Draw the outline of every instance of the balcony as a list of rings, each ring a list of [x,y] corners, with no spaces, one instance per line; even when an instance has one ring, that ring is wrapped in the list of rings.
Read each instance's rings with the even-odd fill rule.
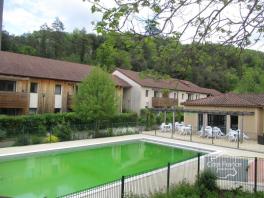
[[[28,108],[29,106],[29,95],[28,93],[16,92],[0,91],[0,108]]]
[[[68,95],[67,98],[67,109],[72,109],[73,107],[73,95]]]
[[[178,105],[178,100],[176,99],[169,98],[163,97],[159,98],[157,97],[153,97],[152,100],[152,106],[156,108],[162,108],[176,106]]]

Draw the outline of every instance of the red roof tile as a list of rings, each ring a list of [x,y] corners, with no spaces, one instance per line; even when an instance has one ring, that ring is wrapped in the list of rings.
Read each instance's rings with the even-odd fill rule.
[[[227,94],[222,94],[201,99],[189,101],[187,101],[183,103],[182,104],[186,106],[213,106],[232,107],[263,107],[264,105],[264,94],[243,94],[229,93],[225,93]]]
[[[118,68],[117,70],[125,75],[142,86],[147,87],[157,88],[162,89],[167,89],[184,91],[188,92],[201,93],[213,95],[221,94],[217,90],[204,88],[194,84],[188,81],[184,80],[171,79],[161,80],[157,80],[150,78],[144,78],[140,77],[140,73],[138,72]]]
[[[32,56],[24,55],[15,53],[0,51],[0,74],[9,75],[19,76],[32,77],[48,79],[62,80],[79,82],[82,80],[90,73],[91,67],[87,65],[56,60],[51,59]]]
[[[50,59],[20,54],[9,52],[0,51],[0,74],[5,75],[19,76],[28,77],[48,79],[61,80],[76,82],[80,82],[91,72],[92,66],[81,64],[69,62]],[[119,86],[129,87],[130,85],[122,80],[116,77],[112,77],[116,85]]]

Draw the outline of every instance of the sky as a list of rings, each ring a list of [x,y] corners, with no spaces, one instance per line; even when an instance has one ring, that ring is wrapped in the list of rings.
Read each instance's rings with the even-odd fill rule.
[[[10,34],[20,35],[24,33],[32,32],[35,30],[39,30],[40,26],[46,23],[50,26],[56,17],[59,17],[62,22],[63,22],[65,27],[65,31],[70,32],[76,28],[81,28],[85,27],[88,32],[95,32],[93,27],[92,22],[100,19],[99,15],[92,14],[90,10],[90,4],[81,0],[4,0],[3,25],[3,29],[8,31]]]
[[[90,7],[91,5],[87,2],[82,1],[84,0],[4,0],[3,27],[3,29],[7,31],[12,34],[19,35],[26,33],[32,32],[35,30],[39,30],[40,26],[46,23],[50,26],[56,17],[58,17],[64,23],[65,31],[70,32],[77,28],[82,29],[83,27],[86,28],[87,32],[92,33],[90,32],[96,33],[93,26],[92,22],[100,20],[100,15],[98,14],[91,13]],[[255,45],[249,47],[252,49],[264,51],[264,47],[263,40]],[[105,0],[105,5],[110,5],[112,4],[111,0]]]

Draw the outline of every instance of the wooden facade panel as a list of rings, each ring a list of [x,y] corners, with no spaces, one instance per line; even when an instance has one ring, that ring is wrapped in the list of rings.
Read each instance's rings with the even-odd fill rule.
[[[73,107],[73,95],[68,95],[67,98],[67,107],[68,109],[72,109]]]
[[[66,112],[68,110],[68,106],[67,102],[68,94],[72,95],[74,92],[74,88],[75,84],[73,83],[63,81],[59,81],[43,79],[31,79],[30,82],[34,82],[38,84],[38,93],[39,97],[38,102],[38,113],[54,112],[55,106],[55,88],[56,84],[61,85],[62,95],[62,102],[61,100],[62,105],[61,110],[62,112]]]
[[[31,83],[37,83],[37,92],[38,96],[37,101],[37,113],[51,113],[55,111],[55,87],[57,84],[61,85],[62,94],[61,97],[62,98],[61,105],[61,112],[66,112],[70,109],[72,109],[73,99],[73,95],[76,93],[77,83],[73,82],[59,81],[47,79],[27,78],[20,78],[16,77],[16,78],[9,79],[16,81],[16,92],[0,93],[0,108],[21,108],[24,114],[27,114],[29,110],[30,98],[30,87]],[[118,111],[122,111],[123,87],[116,87],[116,95],[118,99]]]
[[[29,95],[28,93],[16,92],[2,92],[1,90],[0,95],[0,108],[20,108],[25,109],[23,108],[28,108],[29,102]]]

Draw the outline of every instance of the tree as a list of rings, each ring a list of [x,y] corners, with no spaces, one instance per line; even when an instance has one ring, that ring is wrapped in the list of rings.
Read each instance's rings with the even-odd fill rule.
[[[48,45],[49,45],[51,33],[52,31],[50,27],[45,23],[46,24],[41,25],[39,33],[40,41],[39,47],[40,55],[45,57],[49,57],[50,54]]]
[[[161,1],[153,0],[122,0],[114,1],[113,7],[106,4],[101,0],[86,0],[92,4],[91,8],[92,12],[97,12],[102,13],[102,19],[97,24],[97,31],[102,32],[107,31],[125,32],[129,31],[137,35],[149,36],[166,35],[175,35],[180,39],[182,38],[191,40],[199,43],[213,39],[223,44],[234,44],[240,47],[245,47],[252,43],[258,42],[263,36],[264,28],[263,29],[264,19],[264,1],[254,0],[181,0],[165,0]]]
[[[61,56],[63,50],[64,34],[64,25],[57,16],[55,20],[52,24],[52,37],[54,48],[54,54],[55,58],[57,58]]]
[[[242,78],[238,83],[237,87],[236,87],[235,91],[239,93],[263,93],[264,91],[264,73],[262,69],[256,68],[247,68]]]
[[[78,92],[74,99],[74,108],[75,112],[87,120],[91,119],[92,120],[98,121],[109,118],[116,113],[117,109],[116,99],[115,92],[115,87],[110,74],[104,71],[99,67],[94,67],[88,77],[80,84]]]
[[[121,36],[121,35],[113,33],[110,33],[105,35],[105,41],[104,43],[100,45],[96,51],[96,59],[97,63],[105,67],[108,71],[112,71],[115,67],[128,68],[126,69],[131,68],[131,58],[129,52],[130,46],[129,41],[130,41],[126,34]]]

